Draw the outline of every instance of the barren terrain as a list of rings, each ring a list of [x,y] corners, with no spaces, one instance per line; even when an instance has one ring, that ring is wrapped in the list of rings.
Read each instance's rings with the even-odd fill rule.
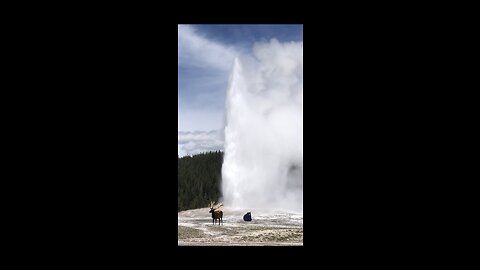
[[[212,245],[223,245],[232,246],[239,245],[246,246],[250,245],[267,246],[290,245],[303,246],[303,214],[281,211],[283,212],[275,212],[258,209],[241,210],[227,209],[223,208],[223,222],[220,226],[218,222],[214,225],[208,208],[203,208],[178,212],[178,245],[199,245],[203,246]],[[252,216],[252,221],[248,222],[243,221],[243,215],[247,212],[251,212]]]

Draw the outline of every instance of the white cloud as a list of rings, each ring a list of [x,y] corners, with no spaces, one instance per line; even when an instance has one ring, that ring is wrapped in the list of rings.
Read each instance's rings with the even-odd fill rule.
[[[222,130],[213,130],[209,131],[178,131],[178,156],[193,155],[198,154],[204,152],[223,150],[224,139]]]
[[[210,40],[196,31],[195,27],[190,25],[178,25],[178,58],[179,72],[184,71],[186,67],[193,68],[191,72],[195,74],[190,77],[184,73],[179,73],[179,85],[178,122],[178,130],[185,131],[223,129],[224,125],[224,113],[225,95],[228,84],[228,77],[233,67],[233,61],[238,52],[235,47],[225,45],[221,43]]]
[[[216,42],[212,41],[197,33],[193,27],[189,25],[178,25],[178,57],[179,65],[187,65],[199,67],[205,67],[217,69],[219,70],[230,71],[232,67],[234,58],[238,54],[235,48]]]

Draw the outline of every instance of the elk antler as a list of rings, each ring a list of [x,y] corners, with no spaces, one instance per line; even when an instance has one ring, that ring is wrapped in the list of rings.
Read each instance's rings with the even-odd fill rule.
[[[211,201],[209,205],[209,207],[215,210],[223,206],[223,203],[222,203],[219,205],[215,206],[216,202],[215,201]]]

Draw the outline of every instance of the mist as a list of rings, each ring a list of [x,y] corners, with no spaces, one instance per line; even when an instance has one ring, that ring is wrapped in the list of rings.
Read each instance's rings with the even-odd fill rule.
[[[281,43],[274,39],[269,42],[257,43],[253,45],[253,56],[240,56],[235,59],[226,97],[224,159],[222,170],[222,193],[224,205],[233,208],[252,209],[257,208],[279,210],[303,211],[303,49],[303,42],[289,42]]]

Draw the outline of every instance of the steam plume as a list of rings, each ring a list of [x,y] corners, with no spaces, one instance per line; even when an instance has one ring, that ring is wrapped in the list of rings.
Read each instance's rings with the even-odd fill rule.
[[[222,169],[222,189],[224,204],[234,208],[254,208],[285,209],[299,211],[303,211],[303,115],[302,111],[303,89],[303,42],[280,43],[273,38],[270,42],[254,44],[253,57],[244,56],[235,59],[234,68],[230,78],[226,101],[225,154]]]

